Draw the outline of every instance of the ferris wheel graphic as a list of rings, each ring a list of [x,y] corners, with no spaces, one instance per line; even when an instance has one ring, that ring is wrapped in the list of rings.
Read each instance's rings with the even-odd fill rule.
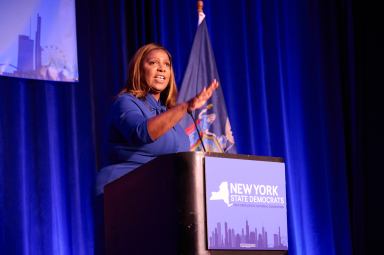
[[[68,62],[65,54],[58,46],[54,45],[48,45],[42,47],[41,52],[41,62],[40,75],[44,77],[44,78],[48,78],[54,80],[69,80],[72,74],[68,67]]]
[[[57,46],[55,45],[48,45],[42,47],[42,53],[41,60],[42,66],[52,67],[57,70],[59,71],[64,69],[64,68],[68,66],[68,65],[65,53]]]

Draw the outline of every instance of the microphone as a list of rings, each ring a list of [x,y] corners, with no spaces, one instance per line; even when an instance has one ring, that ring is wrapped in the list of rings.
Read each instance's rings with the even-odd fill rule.
[[[198,134],[199,139],[202,145],[204,152],[206,152],[206,148],[205,148],[203,140],[200,134],[200,131],[198,127],[191,111],[188,111],[188,113],[191,117],[192,119]]]

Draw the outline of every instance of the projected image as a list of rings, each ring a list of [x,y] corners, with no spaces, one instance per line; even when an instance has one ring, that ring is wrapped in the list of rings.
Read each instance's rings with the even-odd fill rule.
[[[0,31],[2,31],[2,36],[0,39],[0,75],[23,78],[71,82],[78,81],[78,72],[76,38],[75,5],[75,0],[13,0],[13,1],[0,1]]]

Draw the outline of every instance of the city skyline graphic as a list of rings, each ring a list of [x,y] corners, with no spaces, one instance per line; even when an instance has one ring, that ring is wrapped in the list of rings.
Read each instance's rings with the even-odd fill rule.
[[[33,79],[72,82],[78,81],[76,37],[74,6],[74,1],[70,3],[60,0],[47,1],[43,0],[37,3],[32,2],[27,6],[23,6],[24,10],[23,17],[18,21],[13,17],[8,16],[8,19],[0,20],[9,24],[2,25],[4,30],[4,36],[3,41],[0,45],[0,75],[4,76]],[[17,8],[17,2],[21,0],[16,0],[16,3],[6,5],[4,10],[0,11],[0,15],[9,13]]]
[[[281,236],[280,226],[278,227],[277,232],[272,234],[273,238],[269,240],[268,233],[263,225],[259,230],[256,227],[252,229],[249,225],[247,219],[245,222],[245,226],[241,229],[241,233],[232,228],[226,221],[222,224],[221,222],[217,222],[215,229],[209,234],[208,241],[208,249],[230,249],[253,250],[288,250],[287,241],[287,237]]]

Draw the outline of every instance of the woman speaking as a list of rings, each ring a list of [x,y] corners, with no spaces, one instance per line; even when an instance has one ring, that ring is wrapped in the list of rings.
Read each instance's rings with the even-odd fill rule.
[[[160,155],[172,153],[189,151],[189,140],[184,131],[178,123],[184,117],[186,113],[202,107],[211,96],[214,91],[219,85],[215,79],[211,84],[188,101],[176,104],[177,90],[172,63],[172,58],[169,52],[162,46],[152,43],[143,46],[137,50],[129,65],[127,82],[125,86],[120,92],[112,105],[109,130],[109,156],[110,164],[99,172],[97,187],[99,194],[103,193],[103,189],[105,185]]]

